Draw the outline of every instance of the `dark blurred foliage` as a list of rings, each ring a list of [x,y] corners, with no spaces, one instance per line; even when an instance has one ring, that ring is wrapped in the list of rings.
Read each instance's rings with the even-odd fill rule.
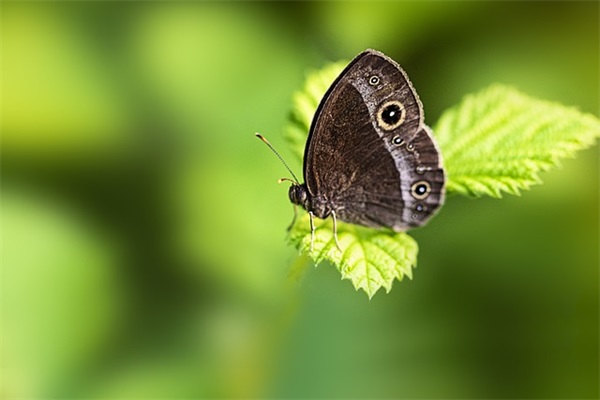
[[[414,281],[396,282],[390,294],[379,293],[370,301],[352,288],[331,265],[309,266],[300,281],[287,276],[308,262],[285,244],[285,228],[293,215],[284,187],[274,183],[286,170],[253,135],[256,130],[266,135],[288,160],[294,161],[281,136],[293,91],[301,87],[306,71],[339,59],[348,59],[368,47],[386,52],[407,70],[423,101],[429,125],[464,95],[496,82],[508,83],[531,95],[566,104],[599,115],[599,2],[308,2],[302,3],[2,2],[2,393],[5,398],[214,398],[218,397],[421,398],[598,398],[599,268],[598,149],[591,149],[544,176],[544,183],[519,197],[475,200],[452,196],[431,224],[412,233],[421,246]]]

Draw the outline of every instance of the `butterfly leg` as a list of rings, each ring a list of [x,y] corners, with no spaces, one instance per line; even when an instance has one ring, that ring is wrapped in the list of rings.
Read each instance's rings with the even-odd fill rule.
[[[309,212],[310,227],[311,231],[311,235],[310,252],[314,251],[313,250],[314,236],[315,229],[314,222],[314,214],[311,212]]]
[[[337,248],[341,253],[341,248],[338,241],[337,232],[337,220],[335,212],[332,209],[331,213],[333,221],[333,232],[334,240]]]

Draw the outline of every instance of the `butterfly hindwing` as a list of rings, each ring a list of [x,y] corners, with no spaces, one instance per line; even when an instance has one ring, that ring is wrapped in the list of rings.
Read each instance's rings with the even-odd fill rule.
[[[334,211],[339,219],[352,223],[375,227],[389,227],[398,231],[423,224],[436,210],[443,200],[444,175],[439,155],[429,129],[423,123],[422,105],[415,91],[403,70],[392,60],[378,52],[367,50],[355,58],[336,80],[323,98],[313,121],[305,153],[304,172],[307,187],[311,197],[311,209],[319,218],[327,217],[330,211]]]

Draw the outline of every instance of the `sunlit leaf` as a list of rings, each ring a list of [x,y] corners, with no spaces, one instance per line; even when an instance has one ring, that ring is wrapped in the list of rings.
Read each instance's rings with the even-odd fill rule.
[[[295,223],[290,233],[290,240],[302,252],[309,254],[316,263],[327,260],[333,263],[341,273],[343,279],[349,279],[357,290],[362,288],[370,298],[382,287],[389,292],[395,279],[401,280],[405,275],[412,279],[412,268],[416,266],[418,246],[415,240],[407,234],[390,231],[382,231],[345,223],[337,221],[337,235],[341,250],[336,247],[333,235],[333,224],[331,219],[323,220],[315,218],[315,229],[312,252],[311,248],[311,235],[309,218],[306,214]]]
[[[370,298],[383,286],[389,292],[395,279],[401,280],[405,276],[412,277],[411,268],[415,266],[418,249],[417,243],[408,234],[389,231],[381,231],[344,223],[338,222],[338,237],[342,251],[335,246],[332,222],[315,219],[316,227],[312,252],[310,248],[311,236],[308,215],[306,215],[293,226],[290,235],[290,240],[301,252],[306,253],[317,263],[327,260],[334,264],[341,273],[343,278],[351,280],[355,288],[364,290]],[[285,135],[294,153],[302,161],[305,145],[313,116],[321,99],[331,84],[347,64],[346,60],[326,65],[323,69],[308,74],[304,88],[294,94],[293,105]]]
[[[558,164],[561,158],[573,156],[576,151],[593,145],[600,134],[600,123],[596,117],[562,105],[531,98],[510,87],[494,85],[479,93],[468,96],[457,106],[445,112],[433,131],[440,147],[447,174],[447,192],[477,196],[488,195],[500,198],[503,191],[515,195],[541,181],[538,173]],[[292,228],[290,239],[301,252],[306,253],[317,263],[325,259],[333,263],[340,271],[343,278],[351,280],[356,289],[363,289],[371,298],[382,286],[389,292],[394,279],[402,279],[404,275],[411,277],[411,268],[416,265],[418,246],[408,234],[377,230],[341,223],[337,224],[341,252],[334,244],[332,222],[317,219],[312,251],[309,218],[305,216]],[[310,74],[302,90],[294,94],[293,105],[285,135],[296,155],[302,160],[305,145],[313,116],[324,93],[347,63],[341,62],[328,65],[321,70]]]
[[[447,174],[447,192],[476,196],[487,195],[500,198],[503,192],[518,195],[520,191],[541,182],[539,173],[559,164],[561,158],[574,156],[575,152],[593,145],[600,134],[600,121],[595,116],[583,113],[573,108],[527,96],[510,87],[499,85],[493,85],[479,93],[467,96],[459,105],[450,109],[443,114],[434,130],[442,153]]]

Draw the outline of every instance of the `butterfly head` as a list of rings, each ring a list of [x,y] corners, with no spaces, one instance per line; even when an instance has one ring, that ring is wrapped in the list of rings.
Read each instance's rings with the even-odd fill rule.
[[[300,205],[306,209],[308,209],[309,197],[309,193],[306,184],[301,184],[295,183],[290,186],[288,194],[290,200],[293,204]]]

